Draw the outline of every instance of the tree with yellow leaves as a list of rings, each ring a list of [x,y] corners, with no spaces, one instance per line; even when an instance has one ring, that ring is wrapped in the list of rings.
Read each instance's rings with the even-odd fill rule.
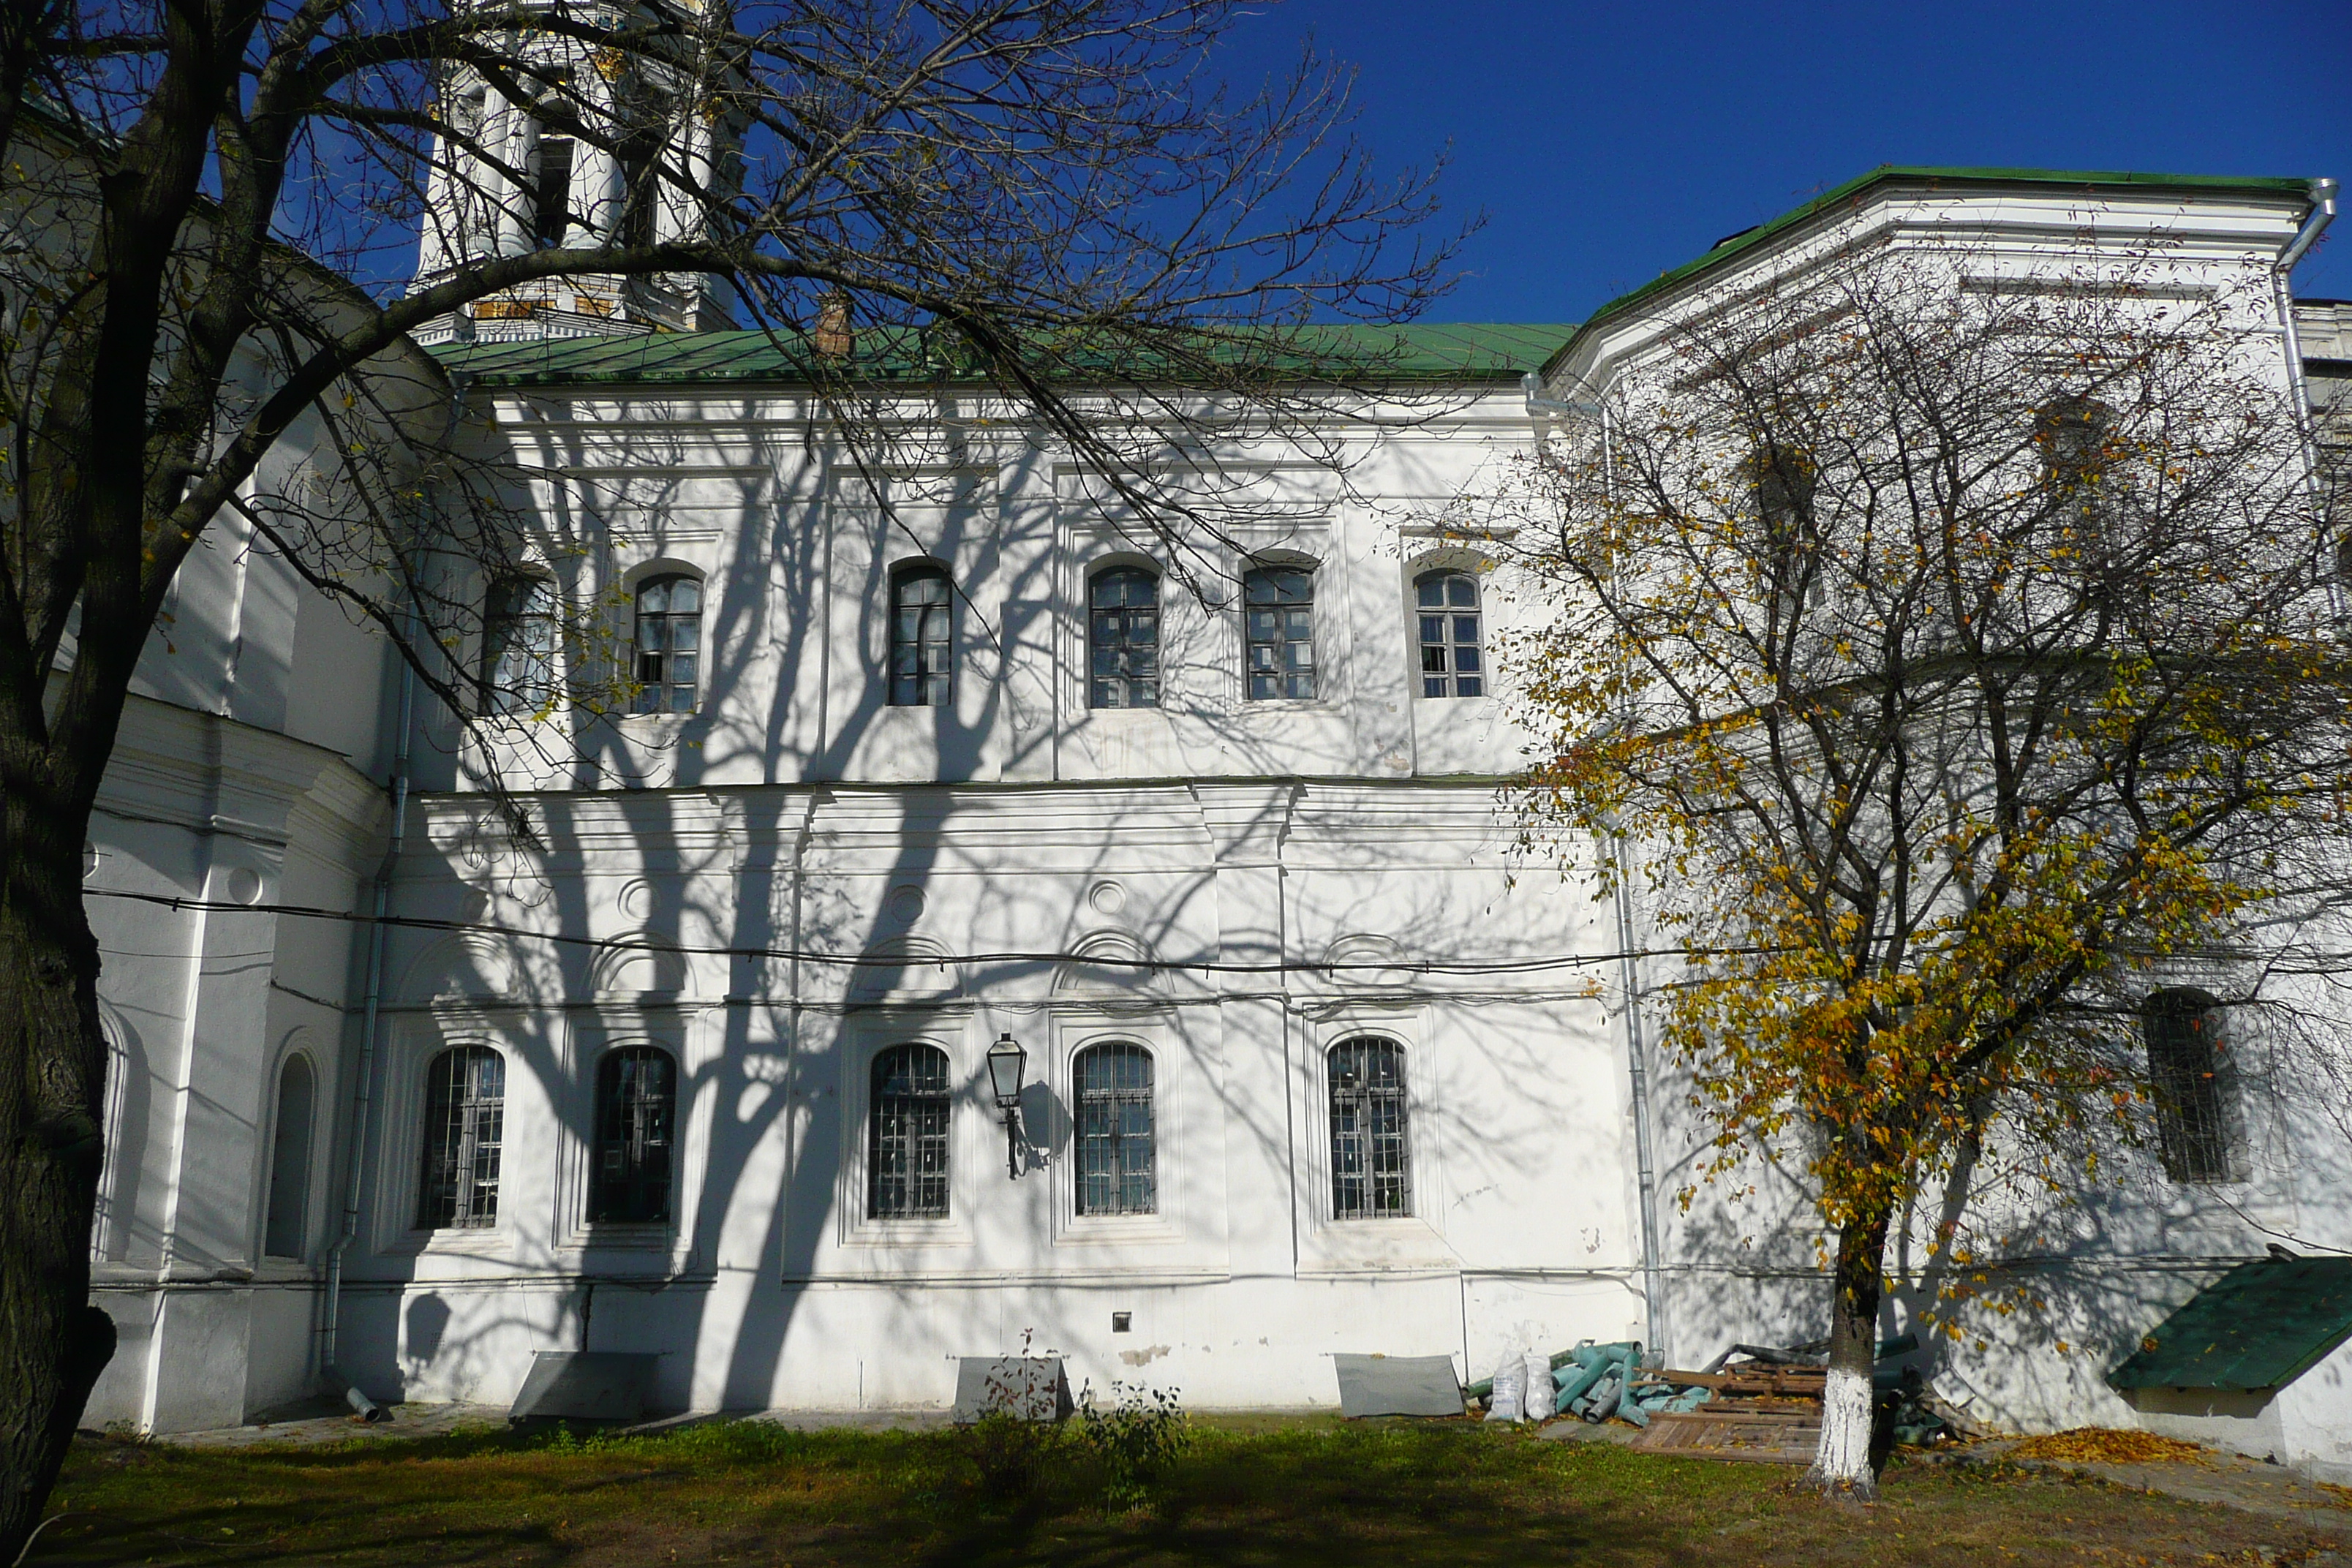
[[[2089,1149],[2100,1131],[2141,1139],[2169,1093],[2137,1053],[2134,987],[2324,879],[2352,711],[2334,566],[2266,297],[2148,286],[2165,256],[2050,255],[2032,287],[1969,289],[1955,253],[1870,245],[1685,311],[1600,392],[1605,416],[1563,421],[1505,505],[1521,527],[1486,530],[1549,618],[1515,647],[1528,719],[1550,744],[1518,788],[1525,807],[1565,844],[1596,832],[1633,850],[1617,862],[1679,966],[1651,1004],[1663,1048],[1685,1069],[1712,1135],[1709,1178],[1759,1151],[1803,1148],[1833,1296],[1827,1409],[1814,1478],[1832,1489],[1870,1492],[1871,1371],[1890,1231],[1927,1184],[1986,1135],[2043,1149]]]

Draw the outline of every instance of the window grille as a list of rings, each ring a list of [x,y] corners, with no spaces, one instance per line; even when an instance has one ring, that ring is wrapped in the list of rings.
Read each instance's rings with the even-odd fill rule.
[[[536,712],[552,700],[554,687],[555,601],[553,584],[543,578],[522,576],[504,579],[492,585],[485,619],[483,678],[486,688],[486,706],[492,711],[506,713]]]
[[[946,1053],[934,1047],[914,1044],[889,1047],[875,1058],[871,1080],[869,1184],[868,1215],[876,1219],[944,1218],[949,1215],[950,1110],[949,1063]]]
[[[900,706],[946,707],[950,703],[952,666],[951,586],[946,572],[938,566],[920,565],[904,569],[894,576],[892,585],[893,612],[890,641],[889,702]]]
[[[307,1190],[313,1122],[314,1078],[307,1058],[298,1055],[288,1058],[281,1069],[272,1146],[270,1184],[265,1223],[264,1256],[297,1259],[304,1256],[306,1239]]]
[[[2173,1181],[2187,1183],[2227,1182],[2236,1178],[2235,1075],[2220,1027],[2223,1016],[2215,999],[2198,990],[2172,989],[2153,993],[2143,1005],[2143,1020],[2162,1163]]]
[[[1330,1131],[1335,1218],[1339,1219],[1406,1217],[1412,1214],[1404,1051],[1397,1043],[1375,1037],[1360,1036],[1332,1047],[1326,1057],[1330,1095]]]
[[[1138,568],[1117,568],[1096,574],[1090,585],[1089,659],[1090,676],[1089,706],[1095,708],[1157,707],[1160,617],[1157,600],[1158,580],[1152,573]]]
[[[608,1051],[600,1061],[597,1080],[593,1166],[589,1219],[593,1222],[650,1224],[666,1222],[670,1218],[676,1094],[676,1064],[669,1053],[650,1046]]]
[[[1150,1052],[1139,1045],[1121,1043],[1092,1047],[1078,1055],[1076,1063],[1078,1172],[1076,1206],[1078,1215],[1149,1215],[1156,1212],[1155,1132],[1153,1101],[1153,1063]]]
[[[488,1047],[465,1047],[440,1053],[428,1068],[425,1136],[418,1223],[424,1228],[485,1228],[495,1224],[500,1166],[503,1110],[503,1058]]]
[[[1484,692],[1478,589],[1475,578],[1459,571],[1433,571],[1416,578],[1423,687],[1424,698],[1476,697]]]
[[[635,679],[639,687],[634,700],[635,713],[690,713],[695,710],[698,671],[699,640],[699,581],[686,574],[655,577],[640,584],[636,595],[635,629]]]
[[[1311,700],[1316,695],[1316,672],[1312,637],[1313,574],[1302,568],[1257,568],[1244,574],[1244,593],[1246,630],[1246,696],[1252,700],[1286,698]]]

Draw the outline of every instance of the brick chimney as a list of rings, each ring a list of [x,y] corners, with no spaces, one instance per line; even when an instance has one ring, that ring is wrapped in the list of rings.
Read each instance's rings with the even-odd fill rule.
[[[851,300],[846,294],[835,292],[822,297],[814,335],[814,347],[819,355],[829,360],[846,360],[854,351],[855,336],[851,324]]]

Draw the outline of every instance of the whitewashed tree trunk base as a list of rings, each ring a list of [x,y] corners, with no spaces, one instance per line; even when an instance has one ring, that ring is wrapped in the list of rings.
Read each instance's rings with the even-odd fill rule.
[[[1831,1367],[1825,1378],[1821,1443],[1807,1479],[1827,1493],[1867,1501],[1875,1499],[1875,1479],[1870,1462],[1874,1395],[1871,1376],[1847,1368]]]

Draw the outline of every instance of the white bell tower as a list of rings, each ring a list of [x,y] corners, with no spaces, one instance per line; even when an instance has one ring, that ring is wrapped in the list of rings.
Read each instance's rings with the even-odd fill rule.
[[[436,142],[415,284],[422,289],[474,259],[552,248],[692,240],[707,222],[703,199],[733,153],[735,135],[691,83],[656,64],[613,50],[596,51],[578,40],[520,30],[507,37],[504,53],[520,67],[502,88],[471,67],[452,67],[442,91],[443,133]],[[498,342],[731,327],[720,279],[699,273],[573,275],[520,285],[436,321],[415,334],[421,342]],[[574,132],[593,126],[609,146]]]

